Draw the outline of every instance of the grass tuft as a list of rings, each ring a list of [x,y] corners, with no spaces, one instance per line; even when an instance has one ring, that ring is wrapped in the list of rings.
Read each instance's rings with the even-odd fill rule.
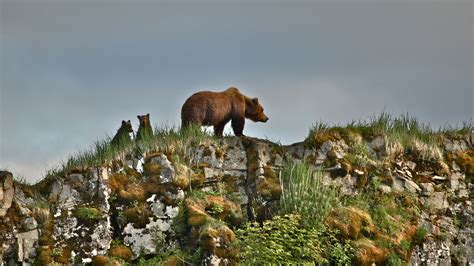
[[[312,227],[320,229],[324,227],[324,219],[334,206],[338,204],[337,194],[335,188],[322,185],[322,173],[319,171],[314,171],[312,167],[302,162],[295,162],[289,161],[283,169],[282,176],[280,181],[283,186],[283,191],[280,200],[280,212],[283,214],[289,214],[296,213],[301,215],[303,224],[308,227]]]

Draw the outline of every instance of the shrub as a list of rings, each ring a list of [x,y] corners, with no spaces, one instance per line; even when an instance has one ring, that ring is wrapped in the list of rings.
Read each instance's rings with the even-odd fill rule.
[[[315,228],[306,228],[301,225],[302,217],[298,215],[286,215],[284,216],[277,216],[270,220],[263,222],[263,226],[256,223],[248,223],[241,229],[237,230],[238,244],[240,248],[239,258],[243,263],[253,265],[276,264],[289,264],[314,262],[319,263],[326,263],[320,241],[320,234]]]

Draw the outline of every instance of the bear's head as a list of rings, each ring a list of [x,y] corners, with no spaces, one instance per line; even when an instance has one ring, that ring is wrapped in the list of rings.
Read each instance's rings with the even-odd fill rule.
[[[150,123],[149,117],[150,117],[149,113],[145,114],[147,115],[141,115],[143,116],[138,115],[139,122],[141,126],[149,125]]]
[[[128,121],[122,120],[121,128],[119,130],[123,131],[124,132],[133,132],[131,121],[129,119]]]
[[[264,110],[263,108],[260,104],[258,100],[258,98],[248,98],[246,100],[245,117],[255,122],[267,122],[269,118],[264,114]]]

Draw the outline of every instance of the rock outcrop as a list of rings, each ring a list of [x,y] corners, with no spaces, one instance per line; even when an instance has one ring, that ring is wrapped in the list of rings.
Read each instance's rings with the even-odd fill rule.
[[[343,196],[361,194],[369,184],[375,184],[382,193],[400,192],[414,195],[421,203],[418,223],[427,230],[426,240],[411,251],[409,261],[414,265],[465,264],[474,263],[474,221],[472,207],[472,178],[474,174],[474,132],[465,136],[445,139],[440,150],[426,154],[426,147],[406,151],[389,143],[384,136],[376,136],[370,139],[334,138],[311,140],[287,146],[282,146],[263,140],[233,137],[201,143],[187,148],[178,157],[168,151],[156,151],[144,153],[133,153],[99,166],[71,169],[49,177],[34,185],[26,185],[14,182],[11,173],[0,171],[0,260],[3,264],[30,263],[46,264],[53,263],[71,264],[109,261],[115,258],[129,261],[164,253],[175,248],[193,247],[203,253],[201,263],[212,265],[235,264],[238,251],[233,244],[236,238],[233,229],[247,221],[261,221],[272,218],[282,192],[280,177],[286,159],[302,160],[323,171],[324,185],[337,187]],[[354,150],[364,143],[364,152]],[[360,247],[367,247],[367,242],[358,241]]]

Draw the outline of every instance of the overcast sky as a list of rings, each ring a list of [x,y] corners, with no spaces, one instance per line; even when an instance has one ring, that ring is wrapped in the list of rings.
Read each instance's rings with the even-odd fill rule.
[[[340,123],[367,118],[384,110],[394,114],[409,113],[435,127],[473,120],[473,1],[443,1],[314,1],[306,3],[266,1],[235,1],[191,2],[69,0],[57,1],[0,1],[1,64],[0,77],[0,169],[6,169],[31,181],[37,181],[48,168],[54,167],[69,155],[88,148],[95,140],[114,135],[122,119],[131,120],[136,131],[138,122],[136,115],[150,113],[153,125],[178,125],[180,121],[180,107],[187,97],[199,90],[220,91],[234,85],[249,97],[258,96],[270,119],[266,124],[247,121],[244,134],[274,140],[287,144],[303,140],[312,124],[318,121]]]

